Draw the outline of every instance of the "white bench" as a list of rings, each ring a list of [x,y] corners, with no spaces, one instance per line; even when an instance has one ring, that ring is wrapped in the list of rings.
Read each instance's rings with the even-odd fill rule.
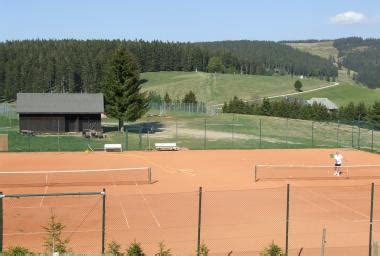
[[[104,151],[114,151],[116,150],[122,152],[122,145],[120,144],[104,144]]]
[[[156,150],[173,150],[171,151],[179,150],[179,149],[176,144],[177,143],[155,143],[155,146]]]

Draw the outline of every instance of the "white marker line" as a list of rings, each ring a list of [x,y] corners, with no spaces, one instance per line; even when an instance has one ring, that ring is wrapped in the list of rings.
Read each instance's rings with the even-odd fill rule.
[[[45,196],[43,196],[40,202],[39,208],[42,208],[43,204],[43,203]],[[46,194],[48,190],[48,186],[45,186],[44,194]]]
[[[138,191],[143,200],[144,204],[145,204],[152,217],[156,223],[157,226],[160,227],[161,227],[161,226],[158,220],[153,211],[144,195],[140,189],[136,181],[135,180],[135,184]]]
[[[122,211],[123,216],[126,224],[129,230],[130,228],[130,227],[124,206],[122,203],[120,193],[118,189],[118,185],[117,187],[113,174],[112,176],[111,174],[113,182],[113,186],[114,186],[117,193],[116,192],[119,201],[119,205]]]

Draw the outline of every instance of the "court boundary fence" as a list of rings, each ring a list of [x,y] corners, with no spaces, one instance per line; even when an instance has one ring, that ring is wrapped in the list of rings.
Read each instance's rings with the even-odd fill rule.
[[[5,198],[10,198],[43,197],[54,197],[77,196],[102,196],[102,212],[101,217],[102,215],[101,228],[101,255],[105,255],[105,231],[106,225],[105,221],[106,211],[106,190],[104,189],[100,192],[77,192],[55,193],[48,193],[26,194],[4,194],[0,191],[0,256],[3,251],[4,228],[3,215],[4,211],[3,200]]]
[[[106,192],[104,188],[102,192],[80,192],[66,193],[22,194],[4,194],[0,193],[0,252],[2,252],[3,226],[3,204],[2,200],[8,197],[12,198],[27,197],[56,196],[66,196],[87,195],[102,196],[102,219],[101,223],[102,227],[102,242],[101,240],[102,248],[102,256],[105,252],[105,225],[106,203]],[[286,184],[286,198],[284,203],[286,206],[286,210],[284,213],[284,223],[285,231],[283,239],[285,247],[284,250],[284,255],[289,256],[289,245],[292,240],[292,236],[289,236],[292,221],[290,217],[292,213],[292,208],[291,204],[292,200],[292,188],[290,184]],[[375,185],[372,181],[370,189],[370,209],[368,223],[368,233],[369,237],[368,242],[368,255],[371,256],[377,255],[378,251],[378,242],[373,240],[373,225],[374,199]],[[196,236],[197,245],[196,252],[198,256],[201,254],[202,228],[202,207],[203,203],[202,199],[203,193],[215,192],[213,191],[208,191],[204,192],[202,187],[199,187],[198,194],[198,203],[197,234],[194,234],[194,238]],[[321,238],[322,240],[320,249],[321,251],[321,255],[324,255],[326,235],[326,229],[324,228]]]

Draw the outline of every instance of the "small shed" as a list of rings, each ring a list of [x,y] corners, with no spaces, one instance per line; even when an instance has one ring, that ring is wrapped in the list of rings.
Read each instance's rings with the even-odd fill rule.
[[[329,111],[334,111],[338,110],[338,109],[337,105],[327,98],[311,98],[311,99],[306,101],[309,105],[318,104],[325,106]]]
[[[103,94],[99,93],[92,94],[88,93],[18,93],[16,109],[19,115],[19,127],[20,131],[25,130],[32,131],[38,133],[52,133],[75,132],[79,132],[87,129],[101,131],[101,115],[104,111],[104,105]]]

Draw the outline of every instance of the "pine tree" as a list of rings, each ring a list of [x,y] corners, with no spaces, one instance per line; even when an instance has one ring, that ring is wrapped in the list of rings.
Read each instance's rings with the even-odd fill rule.
[[[184,103],[197,103],[196,97],[194,93],[192,93],[194,92],[190,90],[184,97],[182,101]]]
[[[119,129],[123,128],[124,121],[135,121],[148,111],[148,101],[145,93],[140,93],[141,87],[141,83],[139,73],[139,67],[133,54],[128,51],[124,46],[120,46],[114,53],[108,66],[102,85],[105,98],[105,103],[106,113],[110,116],[119,119]]]
[[[172,101],[168,93],[166,92],[165,96],[164,97],[164,102],[168,104],[172,103]]]

